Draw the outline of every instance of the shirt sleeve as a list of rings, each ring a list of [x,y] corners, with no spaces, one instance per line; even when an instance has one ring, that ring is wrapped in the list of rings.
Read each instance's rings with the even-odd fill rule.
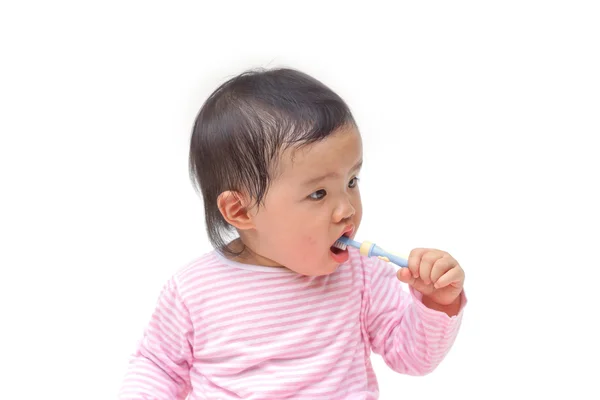
[[[159,298],[155,309],[136,350],[132,356],[119,393],[119,400],[132,400],[185,399],[190,389],[189,371],[192,364],[192,348],[191,344],[193,332],[191,320],[187,309],[178,292],[176,282],[173,277],[164,287]]]
[[[450,318],[446,313],[430,309],[423,304],[421,294],[403,283],[396,276],[397,268],[391,264],[376,258],[369,258],[364,261],[365,265],[368,305],[366,315],[366,324],[372,351],[382,356],[387,365],[397,372],[409,375],[418,376],[429,374],[440,364],[452,347],[459,330],[467,300],[463,290],[461,294],[461,304],[459,314]]]

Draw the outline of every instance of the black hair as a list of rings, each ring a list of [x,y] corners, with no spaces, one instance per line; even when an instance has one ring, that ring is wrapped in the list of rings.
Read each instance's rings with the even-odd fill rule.
[[[200,189],[203,199],[207,232],[212,245],[220,251],[235,254],[227,246],[224,235],[234,231],[233,227],[226,222],[217,206],[218,195],[227,190],[245,193],[260,207],[275,173],[279,153],[292,145],[299,147],[322,140],[338,129],[347,126],[357,126],[348,106],[336,93],[319,81],[300,71],[285,68],[249,70],[226,81],[211,94],[202,106],[195,120],[190,143],[189,164],[190,175],[195,189]]]

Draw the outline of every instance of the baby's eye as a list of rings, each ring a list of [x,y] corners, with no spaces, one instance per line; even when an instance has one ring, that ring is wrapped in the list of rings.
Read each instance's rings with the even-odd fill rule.
[[[325,197],[326,193],[327,192],[323,189],[317,191],[312,193],[309,197],[314,200],[319,200]]]
[[[348,185],[348,187],[353,188],[358,184],[359,178],[357,177],[355,177],[351,179]]]

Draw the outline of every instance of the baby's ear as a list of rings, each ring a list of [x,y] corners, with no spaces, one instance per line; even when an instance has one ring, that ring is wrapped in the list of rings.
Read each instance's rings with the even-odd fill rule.
[[[245,196],[238,192],[232,191],[225,191],[218,196],[217,203],[219,210],[226,221],[231,225],[240,230],[246,230],[254,228],[254,225],[249,211],[250,205],[249,200]]]

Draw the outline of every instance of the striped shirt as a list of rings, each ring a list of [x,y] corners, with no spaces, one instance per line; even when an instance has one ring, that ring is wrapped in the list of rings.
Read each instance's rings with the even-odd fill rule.
[[[399,373],[410,375],[424,375],[433,371],[449,351],[458,332],[467,299],[463,292],[460,313],[453,317],[423,306],[420,294],[396,279],[397,267],[375,258],[366,258],[350,247],[350,258],[331,275],[313,277],[301,275],[287,269],[242,264],[226,259],[215,251],[205,254],[179,270],[165,285],[141,340],[132,357],[119,394],[120,399],[342,399],[377,399],[379,393],[377,380],[370,361],[371,351],[382,356],[388,366]]]

